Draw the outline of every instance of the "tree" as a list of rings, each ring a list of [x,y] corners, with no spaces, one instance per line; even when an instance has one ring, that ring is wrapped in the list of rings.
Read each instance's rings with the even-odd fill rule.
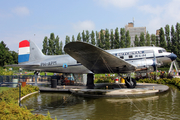
[[[81,41],[81,37],[80,33],[78,33],[77,40],[77,41]]]
[[[59,37],[57,36],[55,40],[55,51],[54,55],[60,55],[60,48],[59,41]]]
[[[43,47],[42,51],[46,56],[48,53],[48,37],[46,35],[43,42]]]
[[[139,39],[137,35],[135,35],[135,37],[134,46],[137,47],[139,46]]]
[[[160,41],[160,47],[162,47],[166,49],[166,44],[164,32],[163,28],[161,26],[159,35]]]
[[[131,38],[129,34],[129,30],[127,31],[126,32],[126,48],[129,48],[131,44]]]
[[[96,30],[96,46],[99,46],[100,42],[99,38],[99,34]]]
[[[73,34],[72,37],[72,42],[75,42],[75,38]]]
[[[9,48],[5,46],[7,45],[2,41],[0,43],[0,66],[3,67],[4,65],[13,64],[17,64],[18,62],[17,63],[18,59],[18,54],[17,53],[13,51],[9,51]]]
[[[139,45],[141,46],[145,46],[145,43],[144,32],[141,32],[140,36],[140,40]]]
[[[93,30],[92,31],[90,35],[91,37],[91,44],[95,45],[96,44],[95,39],[95,34]]]
[[[82,38],[83,42],[86,42],[86,38],[84,30],[83,30],[82,34]]]
[[[177,23],[176,26],[176,40],[177,44],[175,44],[178,50],[176,54],[178,57],[176,60],[177,60],[179,64],[180,62],[180,57],[179,59],[180,54],[179,49],[180,51],[180,23]]]
[[[110,44],[109,35],[109,31],[110,30],[106,29],[105,34],[105,50],[111,49],[110,48]]]
[[[114,38],[113,29],[111,29],[110,42],[111,40],[111,49],[115,48],[114,47]]]
[[[174,31],[174,26],[172,24],[171,29],[171,35],[172,47],[171,51],[176,54],[178,53],[177,43],[175,29]]]
[[[105,43],[104,35],[104,31],[105,30],[101,29],[100,34],[100,38],[99,47],[103,49],[104,49]]]
[[[52,34],[51,32],[50,37],[48,40],[48,46],[49,44],[48,49],[48,55],[54,55],[55,53],[55,36],[53,32]]]
[[[12,61],[14,62],[11,64],[18,64],[18,53],[17,53],[14,51],[10,51],[11,55],[13,59]]]
[[[159,46],[159,38],[160,37],[156,36],[156,46]]]
[[[118,28],[115,29],[115,34],[114,47],[116,49],[120,47],[119,43],[120,43],[119,39],[119,35]]]
[[[170,29],[169,25],[166,25],[165,28],[165,35],[167,43],[167,51],[170,52],[171,52],[171,47],[170,34]]]
[[[125,42],[126,42],[126,38],[125,33],[126,35],[125,28],[121,28],[120,31],[121,38],[120,41],[120,48],[125,48],[126,47]]]
[[[151,44],[155,46],[156,44],[156,38],[155,34],[151,34]]]
[[[61,40],[60,45],[60,55],[63,54],[63,42]]]
[[[86,39],[86,42],[89,43],[89,32],[90,31],[86,30],[86,37],[85,35]]]
[[[68,44],[70,41],[70,37],[67,35],[66,34],[65,44]]]
[[[146,46],[150,46],[151,42],[150,44],[150,35],[147,31],[146,38]]]

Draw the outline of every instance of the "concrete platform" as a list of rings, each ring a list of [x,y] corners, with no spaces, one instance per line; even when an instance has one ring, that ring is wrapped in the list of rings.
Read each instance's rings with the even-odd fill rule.
[[[100,83],[95,85],[95,89],[86,89],[86,86],[57,86],[57,88],[41,87],[40,88],[40,92],[68,92],[73,94],[74,95],[82,96],[87,97],[128,97],[139,97],[155,95],[160,93],[165,92],[170,89],[169,88],[169,87],[165,85],[160,84],[146,83],[138,83],[136,87],[137,88],[132,89],[126,88],[127,87],[123,84],[113,83]]]

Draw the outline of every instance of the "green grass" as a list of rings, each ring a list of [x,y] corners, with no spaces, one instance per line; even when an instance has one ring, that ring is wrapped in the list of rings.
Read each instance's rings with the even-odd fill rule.
[[[3,91],[11,89],[10,87],[0,87],[0,93]]]

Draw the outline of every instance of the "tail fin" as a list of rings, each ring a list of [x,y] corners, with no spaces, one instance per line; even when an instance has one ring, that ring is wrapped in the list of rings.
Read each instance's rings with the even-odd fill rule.
[[[19,50],[18,59],[18,63],[28,62],[42,59],[44,55],[41,51],[32,41],[24,40],[20,42],[19,45]]]

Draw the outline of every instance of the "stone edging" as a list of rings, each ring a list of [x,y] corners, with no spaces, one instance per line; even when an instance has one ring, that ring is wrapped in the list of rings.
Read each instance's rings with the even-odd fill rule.
[[[37,92],[30,93],[20,98],[21,101],[25,98],[31,95],[39,92],[40,91],[35,91]],[[19,99],[18,102],[19,104]]]

